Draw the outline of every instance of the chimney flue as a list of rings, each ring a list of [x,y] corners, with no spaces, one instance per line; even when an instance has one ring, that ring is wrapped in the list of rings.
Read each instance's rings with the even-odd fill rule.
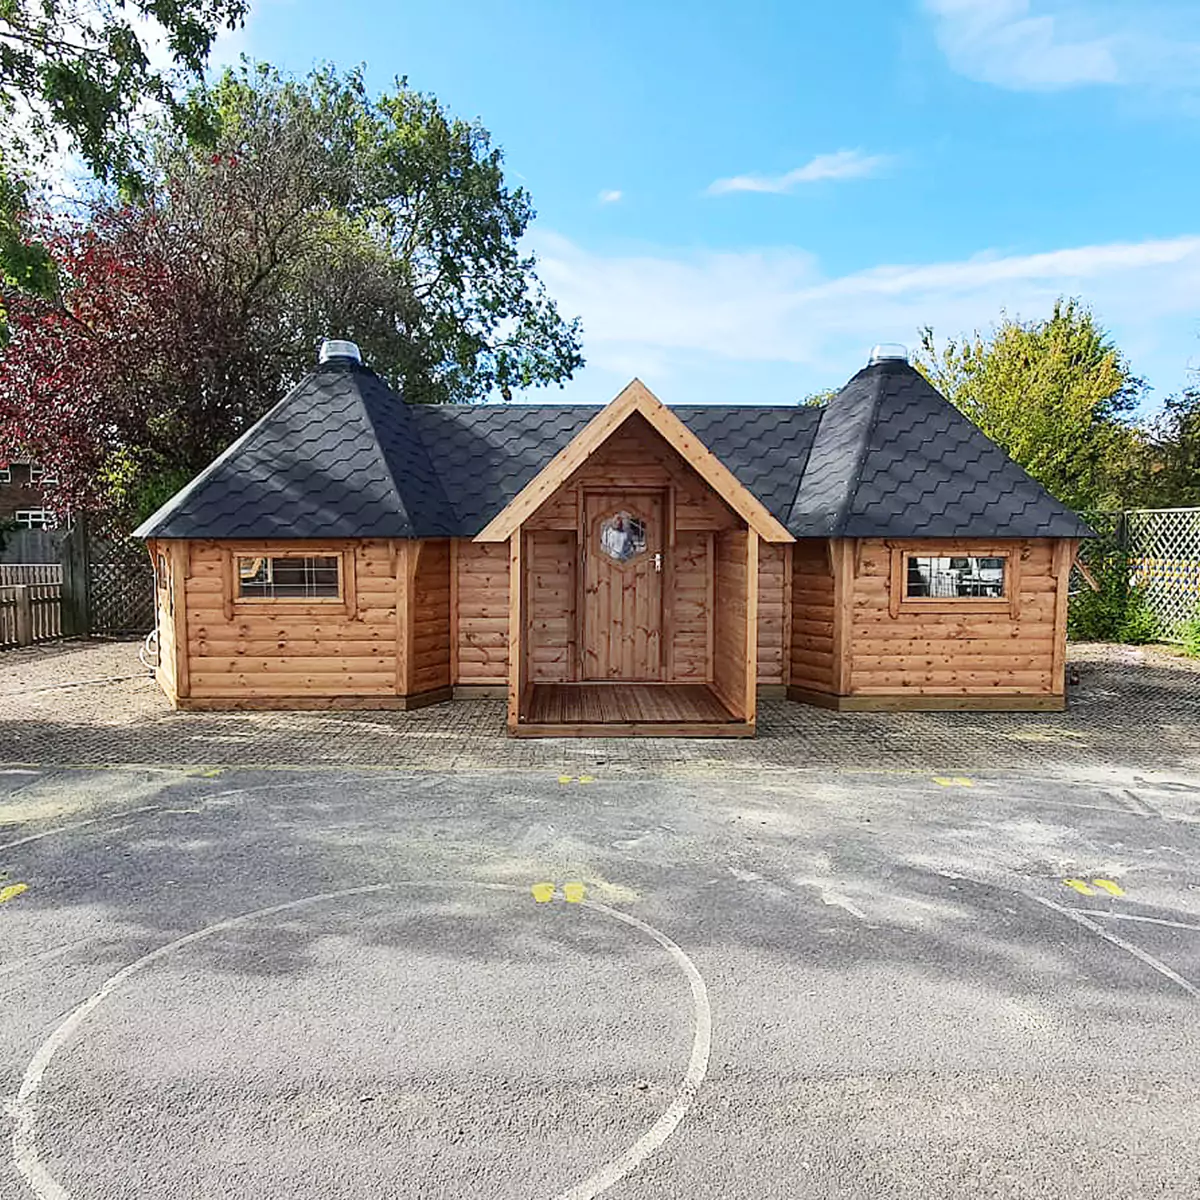
[[[896,361],[909,362],[909,356],[908,350],[903,344],[895,343],[884,343],[875,345],[871,352],[868,365],[875,365],[883,362]]]
[[[319,353],[319,364],[324,364],[333,360],[346,359],[361,364],[362,360],[360,350],[356,343],[347,340],[325,339],[321,345]]]

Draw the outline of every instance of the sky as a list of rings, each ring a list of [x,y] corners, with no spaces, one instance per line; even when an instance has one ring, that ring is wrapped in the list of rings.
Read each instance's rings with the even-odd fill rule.
[[[636,375],[668,403],[785,403],[846,382],[880,341],[914,346],[926,324],[941,338],[989,328],[1003,315],[1040,319],[1060,295],[1077,296],[1092,308],[1152,390],[1150,405],[1188,384],[1200,362],[1200,8],[1196,0],[716,0],[608,0],[602,5],[560,0],[257,0],[245,30],[221,40],[218,61],[244,53],[300,74],[322,61],[365,66],[371,86],[383,89],[399,74],[461,116],[480,118],[504,152],[509,181],[530,190],[538,215],[527,238],[544,281],[565,315],[582,317],[586,366],[564,390],[542,389],[528,399],[604,402]]]

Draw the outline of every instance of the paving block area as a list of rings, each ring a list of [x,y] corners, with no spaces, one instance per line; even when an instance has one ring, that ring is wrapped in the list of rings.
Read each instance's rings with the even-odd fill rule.
[[[744,741],[662,738],[516,741],[505,736],[502,700],[457,701],[412,712],[317,712],[193,713],[173,711],[138,661],[136,642],[63,642],[0,654],[0,761],[11,763],[207,765],[358,765],[423,769],[604,768],[605,774],[656,772],[682,775],[725,771],[828,767],[870,770],[1037,769],[1056,766],[1077,769],[1134,768],[1189,771],[1200,767],[1200,663],[1157,650],[1085,645],[1070,648],[1070,709],[1060,713],[834,713],[782,700],[761,702],[758,738]]]

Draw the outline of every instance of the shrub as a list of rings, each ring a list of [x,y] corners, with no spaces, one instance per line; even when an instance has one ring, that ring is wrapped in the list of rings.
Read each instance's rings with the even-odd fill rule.
[[[1189,657],[1200,658],[1200,611],[1195,615],[1185,622],[1181,629],[1180,634],[1183,645],[1184,651]]]
[[[1125,615],[1118,628],[1116,641],[1134,645],[1142,645],[1154,642],[1160,639],[1161,633],[1160,623],[1155,615],[1148,607],[1140,593],[1132,592],[1126,607]]]
[[[1111,642],[1124,641],[1126,632],[1144,632],[1147,628],[1145,615],[1152,620],[1146,611],[1143,598],[1129,583],[1130,572],[1128,555],[1120,549],[1110,547],[1091,557],[1089,567],[1098,584],[1098,592],[1087,588],[1072,597],[1068,615],[1068,637],[1075,641],[1098,641]]]

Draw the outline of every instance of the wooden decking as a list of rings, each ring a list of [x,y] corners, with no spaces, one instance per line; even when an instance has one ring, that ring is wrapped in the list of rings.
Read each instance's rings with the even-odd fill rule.
[[[706,684],[599,683],[533,684],[525,718],[513,732],[517,736],[669,736],[736,737],[753,735],[754,727],[734,716]]]

